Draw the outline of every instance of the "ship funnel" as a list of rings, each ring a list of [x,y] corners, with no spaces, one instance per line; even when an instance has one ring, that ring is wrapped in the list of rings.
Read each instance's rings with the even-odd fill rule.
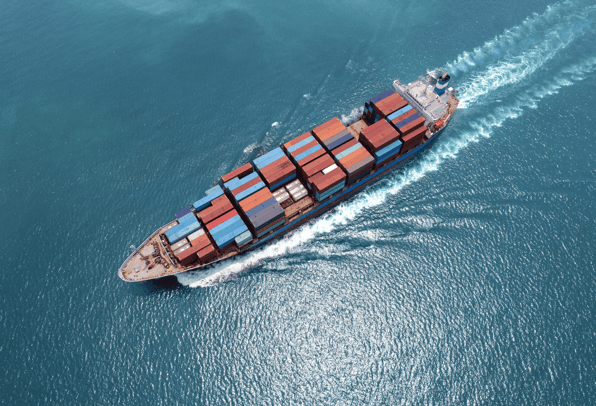
[[[449,83],[450,77],[447,72],[438,79],[436,84],[434,90],[435,93],[440,96],[444,93]]]

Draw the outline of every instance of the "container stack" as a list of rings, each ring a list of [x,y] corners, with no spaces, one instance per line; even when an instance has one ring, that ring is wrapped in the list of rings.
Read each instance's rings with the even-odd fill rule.
[[[399,139],[400,134],[386,120],[382,120],[362,130],[359,139],[374,156],[375,166],[377,167],[386,163],[399,154],[401,149],[402,143]]]
[[[262,177],[270,190],[274,190],[290,182],[296,178],[296,168],[282,150],[281,148],[277,148],[256,159],[253,162]]]
[[[288,187],[294,183],[296,181],[294,181],[284,187],[282,187],[272,192],[272,194],[280,205],[284,209],[292,205],[294,202],[290,196],[290,195],[286,189],[286,187]]]
[[[264,188],[238,202],[249,221],[249,224],[257,237],[261,237],[285,223],[285,214],[283,209],[278,202],[269,189]]]
[[[179,224],[164,232],[166,236],[170,244],[174,244],[196,231],[201,227],[197,219],[192,211],[188,208],[179,213],[185,212],[187,213],[182,215],[177,219]]]
[[[284,211],[271,192],[265,186],[264,182],[257,172],[252,172],[241,178],[236,177],[225,183],[224,186],[233,196],[248,219],[248,224],[257,237],[261,236],[272,230],[285,222]]]
[[[254,167],[249,163],[246,164],[225,175],[221,177],[222,182],[227,182],[231,180],[236,177],[241,178],[254,171]]]
[[[365,103],[365,106],[363,114],[364,119],[367,123],[372,124],[380,120],[380,114],[376,113],[374,109],[373,104],[393,94],[395,94],[395,90],[387,90],[374,97]]]
[[[193,203],[194,209],[198,212],[211,205],[211,202],[215,199],[223,195],[224,193],[222,188],[218,185],[206,191],[205,193],[207,196]]]
[[[375,117],[378,117],[377,121],[384,119],[391,114],[400,109],[407,106],[407,102],[397,93],[393,93],[382,99],[377,101],[371,102],[373,109],[376,113]]]
[[[312,131],[314,136],[327,151],[329,151],[355,138],[351,133],[337,117],[336,117],[316,127]]]
[[[221,195],[210,202],[208,207],[198,212],[198,216],[204,224],[206,224],[234,209],[232,204],[226,195]]]
[[[409,105],[408,105],[387,116],[387,121],[389,121],[393,127],[399,131],[402,135],[406,135],[422,127],[425,121],[423,117],[414,109]]]
[[[224,183],[224,187],[230,192],[237,203],[260,190],[265,188],[265,184],[262,179],[257,172],[252,172],[241,178],[236,177],[229,181]]]
[[[423,142],[427,129],[427,127],[423,126],[410,132],[406,135],[402,136],[403,146],[403,151],[404,153],[412,149]]]
[[[300,136],[288,142],[283,145],[284,148],[290,156],[293,162],[300,168],[326,153],[324,149],[310,132],[306,132]]]
[[[318,201],[321,201],[340,190],[345,186],[346,180],[346,176],[342,169],[338,167],[334,160],[329,154],[325,153],[324,155],[306,165],[302,169],[304,178],[307,180],[307,187],[315,192],[315,196]]]
[[[373,158],[366,148],[359,142],[356,139],[352,138],[352,140],[332,150],[331,153],[337,163],[344,171],[347,175],[346,184],[351,184],[372,172],[374,162]]]
[[[206,224],[206,227],[216,244],[221,249],[226,247],[230,244],[235,241],[236,237],[240,236],[248,230],[247,226],[241,218],[237,211],[234,209]]]
[[[189,243],[185,245],[185,247],[174,252],[174,253],[182,265],[188,266],[197,261],[204,263],[215,256],[216,251],[204,230],[201,229],[188,236]],[[174,249],[174,245],[170,248]]]
[[[298,202],[299,201],[304,198],[308,195],[308,191],[307,190],[300,181],[301,180],[296,179],[296,180],[287,185],[286,186],[285,188],[294,201]]]

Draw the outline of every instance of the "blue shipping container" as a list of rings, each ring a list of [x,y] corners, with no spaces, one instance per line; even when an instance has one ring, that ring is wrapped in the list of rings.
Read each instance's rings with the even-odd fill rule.
[[[347,131],[347,134],[344,134],[340,137],[326,144],[329,150],[335,149],[335,148],[340,146],[354,138],[350,131],[346,130],[343,132]],[[335,135],[334,137],[331,138],[335,138]]]
[[[270,206],[275,202],[277,201],[274,196],[266,201],[250,210],[245,214],[250,218],[250,217],[255,215],[258,213],[262,210]]]
[[[314,141],[314,137],[313,136],[309,136],[309,137],[290,147],[286,150],[290,153],[304,146],[313,141]]]
[[[248,230],[243,233],[235,237],[235,241],[238,246],[241,246],[246,243],[252,240],[252,234]]]
[[[205,208],[210,205],[211,201],[220,196],[223,195],[223,190],[220,188],[219,190],[214,192],[207,196],[193,203],[193,205],[196,211],[199,211]]]
[[[239,202],[243,199],[250,196],[265,187],[265,185],[261,180],[260,182],[255,185],[254,185],[243,191],[234,197],[237,202]]]
[[[338,161],[348,155],[354,152],[363,147],[362,144],[358,143],[357,144],[336,155],[335,156],[336,160]]]
[[[184,238],[196,231],[201,227],[197,220],[193,221],[195,222],[185,223],[181,224],[167,231],[166,232],[166,236],[171,244],[175,243],[183,238]],[[169,233],[173,230],[176,230],[172,233]]]
[[[182,210],[177,213],[176,214],[176,218],[179,219],[187,214],[191,212],[191,207],[188,207]]]
[[[222,248],[226,246],[230,243],[234,241],[235,238],[243,233],[249,229],[243,224],[242,224],[232,229],[230,229],[228,233],[221,235],[214,239],[218,247]]]
[[[397,147],[397,153],[401,147],[402,143],[400,140],[398,140],[394,142],[381,149],[374,153],[375,159],[376,162],[379,158],[383,158],[386,155],[393,152]]]
[[[240,179],[237,177],[229,181],[224,183],[224,187],[228,190],[233,190],[246,183],[258,177],[258,173],[254,172],[253,172]]]
[[[409,111],[412,109],[412,106],[408,105],[405,107],[404,107],[389,115],[387,118],[388,121],[392,121],[392,120]]]
[[[279,147],[262,156],[254,159],[253,163],[260,169],[281,158],[286,155]]]
[[[217,193],[218,191],[222,191],[221,187],[219,185],[215,185],[215,186],[207,190],[205,193],[207,196],[213,193]]]
[[[417,113],[400,122],[394,125],[397,127],[400,128],[408,124],[418,118],[421,117],[420,113]]]
[[[209,231],[212,236],[216,235],[227,227],[239,221],[242,221],[239,215],[236,215],[231,218],[227,220],[215,227],[210,230]]]
[[[311,148],[295,157],[295,161],[297,162],[305,158],[319,150],[323,148],[322,147],[321,145],[316,145]]]
[[[395,93],[395,90],[391,90],[393,89],[385,91],[374,97],[368,101],[369,105],[373,103],[376,103],[381,100]]]
[[[341,183],[322,193],[323,194],[316,193],[317,201],[321,201],[325,199],[331,195],[337,192],[342,189],[345,185],[345,181],[342,181]]]

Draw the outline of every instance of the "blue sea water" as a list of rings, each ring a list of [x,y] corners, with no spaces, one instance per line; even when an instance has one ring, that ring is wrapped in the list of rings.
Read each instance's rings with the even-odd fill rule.
[[[109,405],[184,404],[233,405],[422,404],[590,405],[596,403],[596,149],[594,122],[596,63],[596,7],[591,1],[403,2],[304,2],[152,0],[48,1],[6,2],[0,15],[0,199],[3,248],[0,252],[0,402],[4,404],[104,404]],[[117,270],[131,248],[204,192],[218,176],[336,115],[346,121],[358,116],[364,101],[390,87],[393,78],[409,81],[440,65],[450,72],[463,104],[433,148],[374,184],[349,201],[278,242],[222,266],[159,283],[127,284],[118,279]]]

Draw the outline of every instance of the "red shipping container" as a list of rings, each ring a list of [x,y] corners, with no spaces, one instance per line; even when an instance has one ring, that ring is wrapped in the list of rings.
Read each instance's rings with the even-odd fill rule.
[[[192,247],[197,247],[198,249],[199,250],[205,247],[210,244],[210,241],[206,234],[204,234],[194,240],[193,239],[190,243]]]
[[[340,120],[335,118],[316,128],[312,131],[314,136],[322,143],[326,140],[343,131],[347,129]]]
[[[239,214],[237,212],[234,208],[233,210],[223,215],[209,223],[206,226],[208,230],[211,230],[217,226],[237,215]]]
[[[391,120],[391,122],[395,125],[413,115],[419,113],[414,109],[412,109],[407,112]]]
[[[334,186],[338,184],[342,181],[346,179],[346,175],[340,167],[339,167],[324,175],[314,178],[312,184],[316,191],[320,193],[324,192]]]
[[[399,129],[403,136],[418,129],[424,125],[425,120],[423,117],[419,117],[410,123],[400,128]]]
[[[232,205],[229,201],[220,204],[216,206],[213,206],[203,210],[199,214],[200,219],[206,224],[210,222],[233,209]]]
[[[295,150],[290,153],[292,157],[296,157],[317,145],[320,145],[318,141],[315,139]]]
[[[253,208],[267,200],[273,197],[272,193],[266,188],[259,191],[248,198],[241,201],[240,205],[243,211],[246,213]]]
[[[260,177],[256,177],[256,178],[238,187],[231,192],[235,196],[239,195],[242,192],[253,186],[257,185],[260,182],[262,182],[262,179]]]
[[[324,148],[321,147],[320,149],[306,157],[298,161],[298,165],[301,167],[311,162],[320,157],[326,153]]]
[[[330,166],[335,162],[331,156],[327,153],[306,165],[302,168],[305,178],[309,178],[318,172]]]
[[[210,245],[200,250],[197,255],[202,262],[205,263],[210,260],[216,256],[216,252],[214,247],[212,246],[214,245]]]
[[[382,119],[386,118],[388,115],[406,106],[407,102],[397,93],[393,93],[393,94],[373,104],[373,109],[380,115]]]
[[[225,175],[221,177],[221,178],[223,182],[227,182],[232,179],[236,177],[243,177],[250,173],[254,170],[250,162]]]

